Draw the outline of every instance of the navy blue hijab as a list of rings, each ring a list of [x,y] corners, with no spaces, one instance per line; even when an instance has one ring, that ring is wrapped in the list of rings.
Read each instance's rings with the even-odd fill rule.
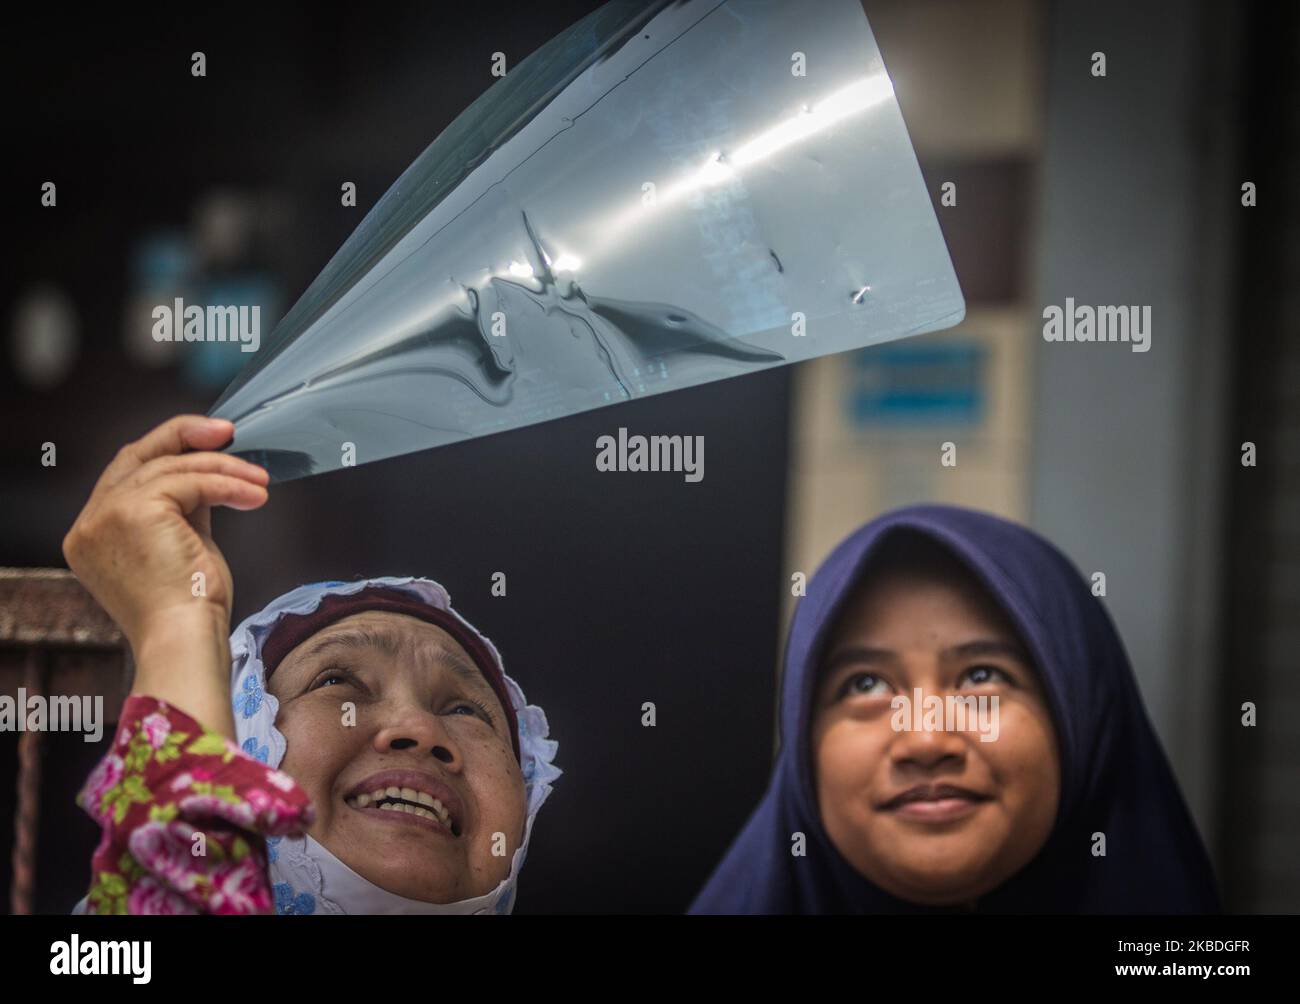
[[[840,544],[812,579],[791,624],[782,685],[781,747],[767,793],[690,909],[692,913],[888,913],[965,912],[916,906],[886,893],[854,870],[832,845],[820,821],[812,779],[809,734],[811,708],[824,644],[842,606],[861,580],[868,561],[888,534],[908,530],[944,547],[973,573],[1014,624],[1041,675],[1056,726],[1061,763],[1061,795],[1055,825],[1044,847],[1025,868],[975,904],[977,912],[1092,913],[1206,913],[1220,910],[1211,866],[1162,749],[1147,717],[1122,643],[1106,611],[1075,568],[1055,547],[1023,527],[975,511],[943,506],[917,506],[894,511],[868,523]],[[793,833],[806,834],[806,857],[791,855]],[[1106,856],[1093,856],[1092,833],[1105,833]]]

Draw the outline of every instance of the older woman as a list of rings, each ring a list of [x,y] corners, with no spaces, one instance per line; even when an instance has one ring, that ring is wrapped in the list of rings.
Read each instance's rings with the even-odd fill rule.
[[[63,545],[70,567],[122,627],[136,657],[136,679],[113,744],[84,787],[79,801],[104,829],[93,860],[91,893],[78,909],[111,913],[509,913],[535,816],[559,774],[544,715],[505,674],[496,648],[453,610],[447,592],[429,579],[391,578],[313,584],[291,591],[243,622],[227,640],[232,588],[229,570],[210,536],[209,506],[253,509],[265,502],[267,477],[261,467],[211,451],[230,440],[231,423],[181,415],[122,450],[105,472]]]

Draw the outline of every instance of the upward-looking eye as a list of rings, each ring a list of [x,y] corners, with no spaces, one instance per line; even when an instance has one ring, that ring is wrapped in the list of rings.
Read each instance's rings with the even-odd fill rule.
[[[1006,672],[996,666],[988,665],[979,665],[966,668],[961,677],[961,682],[977,686],[995,684],[1013,684],[1014,682]]]
[[[351,685],[357,685],[357,678],[351,670],[341,667],[328,667],[319,673],[308,689],[312,691],[330,686]]]
[[[884,679],[874,674],[866,672],[860,672],[852,675],[843,683],[837,696],[841,697],[854,696],[871,696],[888,692],[889,686]]]
[[[466,715],[480,718],[490,725],[494,725],[494,718],[486,705],[474,699],[460,699],[449,706],[448,713],[455,715]]]

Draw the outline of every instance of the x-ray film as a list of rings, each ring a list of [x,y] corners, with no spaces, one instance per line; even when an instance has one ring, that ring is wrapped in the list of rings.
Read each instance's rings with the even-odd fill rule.
[[[216,404],[211,414],[236,422],[234,452],[267,466],[278,481],[490,434],[636,398],[952,326],[964,317],[964,301],[882,59],[858,0],[691,0],[677,3],[610,2],[516,65],[452,122],[383,196]]]

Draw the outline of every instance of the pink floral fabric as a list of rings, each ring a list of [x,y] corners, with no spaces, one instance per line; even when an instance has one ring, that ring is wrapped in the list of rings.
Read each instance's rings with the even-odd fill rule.
[[[313,810],[305,792],[288,775],[265,766],[224,737],[208,731],[182,711],[150,697],[132,696],[126,700],[112,747],[91,774],[76,800],[102,827],[102,837],[92,859],[92,884],[88,899],[89,912],[115,914],[274,913],[268,873],[265,836],[299,836],[312,821]]]

